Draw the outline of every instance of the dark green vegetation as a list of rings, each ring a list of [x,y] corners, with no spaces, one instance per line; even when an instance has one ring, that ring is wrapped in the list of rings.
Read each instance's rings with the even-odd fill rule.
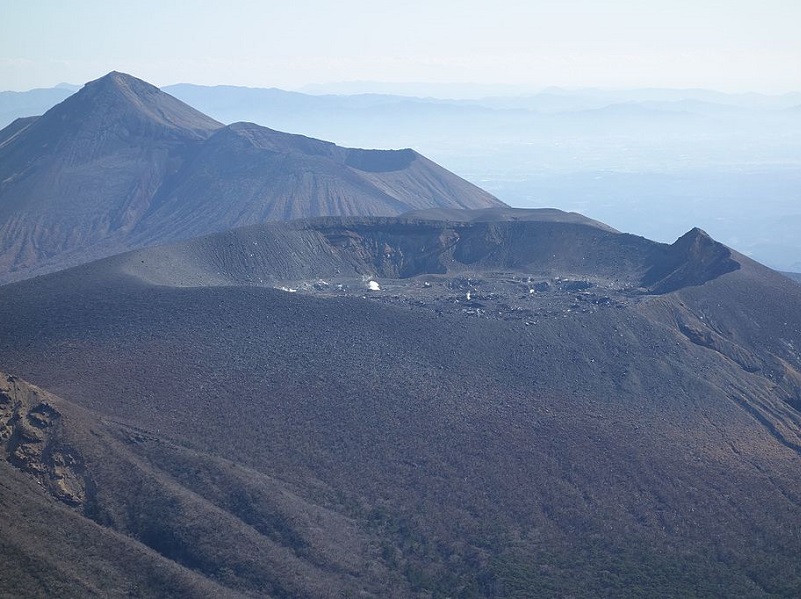
[[[326,219],[248,228],[165,247],[141,250],[0,288],[0,365],[20,378],[3,386],[4,473],[0,499],[13,518],[4,518],[2,592],[37,596],[77,595],[206,596],[217,594],[286,597],[388,596],[409,597],[795,597],[801,593],[797,559],[801,545],[801,355],[801,292],[798,285],[717,243],[696,229],[669,246],[622,234],[574,214],[491,211],[477,214],[423,213],[412,218]],[[29,388],[25,380],[59,396]]]
[[[497,199],[411,150],[377,151],[344,148],[307,137],[283,133],[247,122],[225,126],[143,81],[121,73],[111,73],[89,84],[41,116],[17,120],[0,132],[0,282],[16,280],[139,247],[179,240],[264,221],[330,215],[396,215],[412,209],[441,207],[478,208],[504,205]]]

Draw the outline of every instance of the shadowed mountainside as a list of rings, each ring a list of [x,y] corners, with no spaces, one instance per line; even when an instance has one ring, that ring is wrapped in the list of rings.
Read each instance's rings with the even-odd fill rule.
[[[731,250],[695,229],[670,246],[619,232],[584,216],[551,209],[497,209],[468,211],[417,211],[395,218],[324,218],[254,226],[119,256],[113,260],[122,270],[149,282],[179,286],[230,285],[252,284],[274,285],[322,278],[347,281],[367,277],[402,279],[426,275],[455,275],[481,271],[548,274],[556,272],[566,277],[587,277],[615,287],[657,294],[705,282],[740,267]]]
[[[796,284],[692,230],[670,247],[614,231],[577,215],[512,211],[440,221],[421,218],[331,218],[251,227],[165,247],[145,249],[0,288],[0,365],[64,399],[30,400],[17,410],[17,440],[39,422],[61,422],[68,449],[48,432],[59,459],[12,479],[51,511],[42,518],[67,519],[135,546],[187,577],[173,584],[215,584],[242,595],[327,597],[349,592],[375,596],[535,597],[540,596],[793,597],[801,588],[795,564],[799,549],[801,438],[801,291]],[[26,552],[42,551],[47,534],[25,528]],[[78,485],[54,468],[63,462],[84,478]],[[8,461],[18,467],[18,446],[7,445]],[[157,595],[155,583],[141,594]],[[80,491],[59,495],[62,486]]]
[[[412,209],[432,207],[476,208],[503,205],[497,199],[410,150],[376,151],[341,148],[333,144],[243,123],[226,127],[149,84],[128,75],[114,72],[90,83],[40,117],[19,119],[0,132],[0,248],[0,281],[15,280],[150,244],[162,243],[269,220],[328,215],[394,215]]]
[[[14,510],[3,522],[4,575],[0,587],[2,593],[29,597],[106,596],[273,596],[277,597],[326,596],[326,588],[355,591],[354,578],[361,577],[361,589],[385,590],[377,576],[390,576],[378,566],[372,571],[360,571],[376,551],[377,541],[355,527],[351,521],[325,507],[300,498],[293,487],[252,470],[176,444],[142,430],[102,418],[15,377],[3,374],[0,388],[0,434],[5,450],[0,467],[5,475],[0,495]],[[403,596],[403,579],[396,578],[397,596]],[[234,592],[230,587],[250,590],[246,593]]]

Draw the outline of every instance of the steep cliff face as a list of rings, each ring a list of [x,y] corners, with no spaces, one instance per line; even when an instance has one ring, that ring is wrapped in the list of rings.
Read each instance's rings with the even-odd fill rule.
[[[3,375],[4,381],[0,381],[0,440],[3,444],[6,459],[10,464],[35,477],[54,497],[70,506],[80,507],[85,503],[87,483],[83,476],[84,469],[82,457],[64,440],[62,414],[42,391],[11,375]]]
[[[687,252],[636,236],[623,234],[590,219],[555,210],[526,210],[499,208],[488,210],[414,212],[398,217],[333,217],[248,227],[118,257],[128,273],[152,281],[185,285],[262,283],[273,284],[309,279],[372,276],[401,279],[425,275],[502,272],[542,275],[557,272],[564,277],[584,277],[613,282],[616,287],[642,288],[641,292],[662,292],[668,283],[676,287],[701,284],[724,273],[716,264],[705,264],[717,252],[728,254],[729,250],[717,242],[697,253]]]

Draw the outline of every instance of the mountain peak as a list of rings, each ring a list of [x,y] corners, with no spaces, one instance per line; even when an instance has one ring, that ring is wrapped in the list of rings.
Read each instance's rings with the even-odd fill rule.
[[[154,86],[128,74],[115,71],[93,81],[36,120],[17,122],[0,132],[0,248],[0,274],[40,267],[44,261],[63,267],[59,257],[70,255],[70,263],[154,243],[161,243],[269,220],[331,215],[393,215],[413,209],[437,207],[486,207],[503,205],[499,200],[410,150],[367,150],[343,148],[333,143],[277,131],[251,123],[238,123],[226,127]]]
[[[146,82],[131,75],[117,71],[112,71],[107,74],[95,80],[88,82],[83,86],[82,90],[115,90],[122,93],[132,94],[136,96],[157,95],[160,90],[156,87]]]
[[[715,240],[700,228],[694,227],[666,249],[664,256],[646,274],[642,283],[656,293],[665,293],[689,286],[701,285],[706,282],[727,273],[740,268],[740,264],[733,258],[731,250],[723,244]]]
[[[154,86],[129,74],[114,70],[95,80],[86,83],[85,86],[110,83],[120,85],[135,83],[143,84],[150,87],[154,87]]]
[[[60,113],[71,110],[73,114],[83,116],[83,120],[99,120],[99,125],[105,127],[121,122],[127,127],[129,122],[135,121],[170,130],[179,130],[192,136],[206,138],[211,131],[221,128],[221,124],[154,86],[129,74],[113,71],[102,77],[87,83],[81,90],[51,110]]]
[[[718,243],[705,231],[698,227],[694,227],[679,238],[675,243],[680,245],[688,243],[695,243],[699,242],[706,243]]]

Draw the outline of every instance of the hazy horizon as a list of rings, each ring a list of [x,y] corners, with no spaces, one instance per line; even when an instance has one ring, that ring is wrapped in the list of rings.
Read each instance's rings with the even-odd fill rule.
[[[156,86],[162,89],[180,85],[191,85],[201,87],[225,87],[247,89],[275,89],[312,95],[342,95],[379,94],[438,99],[483,99],[493,97],[505,97],[528,96],[550,93],[578,94],[591,92],[610,93],[620,93],[654,91],[681,92],[707,92],[731,96],[745,96],[752,95],[770,97],[781,97],[801,95],[801,88],[778,92],[772,92],[753,89],[733,91],[710,87],[618,86],[560,86],[556,85],[534,86],[507,84],[491,84],[467,81],[442,83],[421,81],[398,81],[355,79],[351,80],[309,82],[293,88],[267,85],[241,85],[225,83],[200,83],[188,80],[174,81]],[[113,71],[123,72],[153,84],[153,82],[137,73],[112,69],[82,81],[60,81],[53,84],[22,89],[1,88],[0,92],[22,93],[39,90],[62,89],[77,91],[87,83],[100,78]]]
[[[242,0],[222,4],[203,0],[191,4],[147,0],[126,6],[88,0],[68,4],[46,0],[9,5],[0,26],[0,89],[51,88],[65,82],[78,87],[111,71],[122,71],[163,88],[174,84],[274,88],[312,93],[381,93],[457,100],[534,94],[556,90],[591,96],[563,102],[485,102],[486,111],[462,118],[463,111],[433,106],[415,113],[417,102],[398,102],[394,108],[351,104],[345,108],[315,103],[269,102],[264,97],[220,104],[182,97],[220,121],[249,120],[270,127],[358,147],[412,147],[518,207],[549,206],[579,211],[618,228],[667,242],[694,226],[773,266],[801,270],[801,246],[796,235],[801,194],[798,176],[801,115],[801,36],[801,3],[784,0],[653,0],[645,4],[626,0],[570,0],[560,3],[499,1],[491,5],[477,0],[393,3],[344,0],[334,5],[318,0],[279,4]],[[619,101],[642,102],[643,108],[597,111]],[[552,117],[552,113],[578,111],[577,121]],[[521,108],[546,116],[538,120],[515,112]],[[714,93],[764,95],[725,98]],[[681,90],[676,93],[648,94],[645,90]],[[778,109],[753,116],[750,108]],[[670,103],[691,96],[693,101],[678,106]],[[723,110],[711,110],[708,102],[719,102]]]
[[[335,5],[317,0],[304,0],[286,5],[240,0],[223,4],[199,1],[188,11],[185,4],[146,1],[130,5],[113,5],[95,0],[67,4],[48,0],[9,6],[0,28],[0,88],[20,91],[66,83],[80,84],[118,69],[161,86],[184,83],[301,89],[308,85],[361,81],[396,83],[496,85],[530,89],[553,87],[623,89],[639,88],[710,89],[731,93],[750,92],[773,94],[801,91],[801,40],[795,31],[801,19],[801,5],[787,0],[734,0],[723,7],[715,0],[654,0],[645,6],[625,0],[571,0],[561,3],[534,2],[523,5],[506,0],[491,5],[473,0],[430,3],[414,0],[401,5],[361,0],[344,0]]]

